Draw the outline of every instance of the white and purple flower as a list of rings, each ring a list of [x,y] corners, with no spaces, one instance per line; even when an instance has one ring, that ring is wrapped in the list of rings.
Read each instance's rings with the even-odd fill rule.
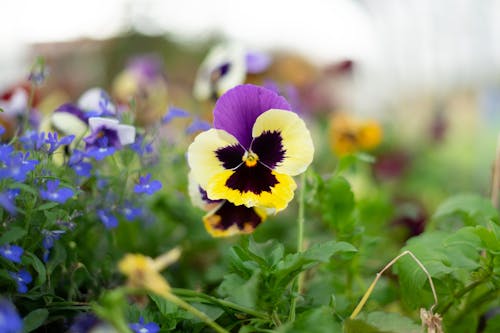
[[[120,124],[118,120],[109,118],[93,117],[89,119],[89,124],[91,131],[90,135],[83,139],[86,143],[86,152],[87,156],[95,158],[96,160],[100,160],[108,156],[113,154],[116,150],[120,149],[125,145],[134,143],[135,139],[135,126]]]

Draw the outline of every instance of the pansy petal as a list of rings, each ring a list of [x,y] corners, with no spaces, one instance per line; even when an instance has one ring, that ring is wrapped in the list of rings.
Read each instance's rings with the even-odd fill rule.
[[[188,163],[191,169],[195,182],[199,184],[202,188],[206,188],[209,181],[214,175],[223,171],[231,167],[236,167],[232,161],[238,157],[233,152],[238,149],[244,150],[239,145],[237,140],[233,136],[222,130],[211,129],[197,135],[193,142],[189,147],[187,153]],[[223,163],[226,159],[227,163]],[[244,155],[242,151],[241,156]]]
[[[256,207],[249,208],[243,205],[237,206],[227,201],[225,201],[211,212],[204,216],[203,221],[207,232],[214,237],[226,237],[238,234],[247,234],[252,232],[266,219],[266,214],[264,210]]]
[[[193,205],[206,211],[210,211],[221,204],[222,200],[210,200],[207,195],[206,191],[200,187],[198,183],[194,179],[192,172],[188,173],[188,190],[191,201]]]
[[[67,112],[54,112],[51,116],[50,120],[52,127],[58,131],[67,135],[72,134],[77,137],[81,137],[86,134],[87,128],[87,124],[78,117],[71,113]]]
[[[193,90],[194,97],[203,101],[214,96],[219,96],[228,90],[244,82],[246,75],[245,53],[243,47],[237,44],[222,44],[214,47],[209,53],[198,70]]]
[[[121,145],[125,145],[134,143],[136,131],[134,126],[128,125],[119,125],[118,128],[117,132],[119,140]]]
[[[314,148],[311,136],[303,120],[295,113],[283,110],[269,110],[258,117],[253,128],[252,135],[255,139],[251,150],[258,155],[260,161],[277,172],[293,176],[304,172],[312,161],[314,153]],[[267,144],[259,141],[268,141],[273,140],[272,144]],[[282,140],[276,144],[277,137]],[[279,152],[276,147],[282,148]],[[277,160],[280,156],[281,160]]]
[[[221,96],[217,102],[214,109],[214,128],[221,129],[231,134],[248,150],[252,141],[252,129],[257,118],[266,111],[273,109],[291,110],[291,107],[285,99],[274,92],[268,89],[248,84],[244,84],[231,89]]]
[[[100,127],[103,126],[107,127],[109,129],[116,129],[119,123],[120,122],[116,119],[99,117],[92,117],[90,118],[89,119],[89,126],[92,132],[93,131],[94,131]]]
[[[238,174],[244,173],[246,167],[243,166],[236,170],[228,170],[216,174],[210,179],[206,188],[208,196],[211,200],[225,199],[236,205],[244,205],[248,207],[259,206],[267,208],[271,208],[278,212],[286,208],[288,204],[293,198],[296,184],[292,177],[284,174],[279,174],[264,167],[262,167],[270,172],[266,176],[264,173],[257,175],[260,177],[249,177],[245,174],[238,176]],[[258,169],[254,167],[249,169]]]

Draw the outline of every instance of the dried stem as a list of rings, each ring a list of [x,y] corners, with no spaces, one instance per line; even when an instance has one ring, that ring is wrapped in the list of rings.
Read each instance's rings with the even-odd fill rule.
[[[355,319],[361,311],[372,292],[376,284],[380,278],[382,274],[399,260],[402,256],[408,255],[412,257],[412,258],[422,270],[425,274],[429,282],[432,292],[434,299],[434,303],[430,309],[431,313],[435,306],[437,306],[438,302],[437,296],[433,282],[431,277],[424,265],[419,261],[411,251],[407,250],[397,256],[388,263],[381,271],[377,273],[375,278],[352,313],[349,319]]]
[[[491,201],[493,206],[497,209],[498,209],[498,203],[500,187],[500,134],[497,142],[497,146],[495,160],[493,168],[492,182],[491,193]]]

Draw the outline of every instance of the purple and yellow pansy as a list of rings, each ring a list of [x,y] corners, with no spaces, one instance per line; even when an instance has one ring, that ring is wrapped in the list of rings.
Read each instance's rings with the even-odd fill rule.
[[[222,200],[211,218],[204,217],[207,230],[219,229],[218,237],[230,234],[251,232],[265,217],[265,211],[278,212],[286,208],[293,197],[296,184],[292,177],[305,171],[312,161],[314,149],[310,134],[305,124],[291,108],[285,99],[272,91],[261,87],[246,84],[238,86],[228,91],[217,101],[214,111],[214,128],[201,133],[195,139],[188,149],[188,161],[194,182],[206,193],[206,198],[212,201]],[[252,222],[247,224],[235,222],[238,218]],[[229,223],[225,220],[229,215],[233,220]]]

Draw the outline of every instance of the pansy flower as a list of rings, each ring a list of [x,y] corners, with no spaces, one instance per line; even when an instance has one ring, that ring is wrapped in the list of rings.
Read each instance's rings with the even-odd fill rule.
[[[330,140],[332,150],[339,156],[341,156],[359,151],[371,150],[379,145],[382,139],[382,129],[378,122],[371,120],[363,120],[340,113],[335,115],[331,118],[330,129]]]
[[[112,155],[117,149],[121,149],[122,146],[130,144],[135,141],[135,126],[119,124],[119,121],[115,119],[96,117],[89,118],[89,125],[92,133],[83,140],[86,142],[86,152],[87,156],[95,158],[96,160],[100,160],[107,156]]]
[[[227,237],[239,234],[247,234],[252,232],[266,219],[267,215],[264,209],[256,207],[247,207],[243,205],[237,206],[226,200],[210,200],[207,196],[206,191],[199,186],[194,180],[190,172],[189,179],[189,194],[193,205],[198,207],[207,212],[203,219],[205,228],[210,235],[214,237]]]
[[[193,91],[194,97],[200,100],[216,99],[228,90],[245,82],[248,74],[257,74],[266,70],[269,66],[271,62],[271,58],[267,55],[263,53],[254,51],[247,51],[242,45],[235,43],[224,43],[215,46],[212,48],[198,69]]]
[[[312,161],[314,149],[310,134],[305,124],[291,108],[284,98],[267,89],[252,85],[241,85],[230,90],[219,99],[214,108],[214,128],[199,134],[188,149],[188,162],[192,171],[194,180],[207,192],[207,197],[212,200],[225,199],[237,206],[241,205],[271,208],[277,212],[285,209],[293,197],[296,184],[292,177],[305,171]]]
[[[80,97],[77,102],[78,107],[86,113],[88,118],[93,117],[101,117],[116,116],[116,108],[107,92],[103,89],[98,87],[94,87],[89,89],[83,93]]]

